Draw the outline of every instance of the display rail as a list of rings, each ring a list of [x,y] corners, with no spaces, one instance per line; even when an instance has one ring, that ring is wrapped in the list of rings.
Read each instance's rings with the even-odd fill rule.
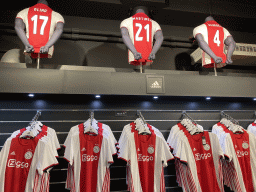
[[[45,125],[53,123],[56,124],[60,123],[77,124],[81,123],[87,120],[91,111],[95,111],[95,119],[103,123],[109,124],[114,123],[127,124],[134,121],[138,117],[137,112],[140,111],[143,115],[146,121],[153,124],[156,123],[162,125],[161,128],[159,126],[155,126],[162,132],[166,139],[170,130],[172,126],[166,127],[164,126],[170,123],[174,123],[173,125],[181,120],[182,114],[185,111],[191,115],[196,122],[207,123],[212,126],[216,123],[220,121],[221,117],[221,111],[223,111],[231,116],[234,115],[236,120],[243,124],[245,130],[249,124],[255,120],[255,110],[149,110],[141,109],[143,110],[132,109],[0,109],[0,113],[15,112],[15,116],[9,120],[10,117],[4,117],[4,121],[0,119],[0,140],[3,145],[5,140],[11,135],[13,131],[7,131],[10,129],[3,129],[7,123],[9,128],[13,124],[17,124],[17,128],[20,125],[27,125],[27,123],[31,122],[31,119],[19,120],[19,115],[24,115],[27,111],[30,114],[36,113],[38,110],[42,113],[40,118],[38,120],[45,124]],[[85,119],[71,119],[67,120],[68,117],[63,117],[63,120],[55,119],[51,115],[51,119],[44,119],[40,120],[48,111],[52,114],[60,112],[66,112],[70,113],[75,112],[89,112]],[[65,174],[67,170],[67,166],[54,168],[52,171],[53,174]],[[108,114],[111,112],[119,112],[122,111],[133,113],[124,117],[113,117],[113,114]],[[119,137],[117,137],[122,133],[123,125],[113,130],[111,125],[110,126],[118,142]],[[182,191],[182,189],[176,185],[177,186],[172,186],[175,184],[169,184],[169,186],[166,186],[166,191]],[[65,185],[65,180],[60,181],[50,181],[50,191],[54,186],[61,185]],[[56,130],[58,138],[64,136],[68,134],[69,129],[66,128],[65,130]],[[111,177],[111,183],[120,181],[124,181],[127,179],[123,176],[118,177]],[[169,178],[175,178],[175,173],[173,171],[169,173],[165,173],[165,179],[168,183]],[[116,169],[125,169],[126,165],[116,165],[111,165],[111,170]],[[64,155],[63,142],[60,142],[62,149],[62,155],[57,159],[62,160]],[[158,115],[162,113],[175,115],[171,117]],[[111,192],[125,192],[128,190],[111,190]],[[108,112],[103,115],[97,116],[97,112]],[[86,115],[84,113],[79,116],[84,116]],[[172,162],[170,166],[175,166]],[[207,131],[211,131],[211,129],[206,129]],[[241,114],[242,118],[238,118]],[[26,118],[30,117],[27,114]],[[147,114],[154,114],[150,116]],[[110,117],[113,119],[106,119]],[[3,146],[2,145],[0,148],[1,150]],[[53,128],[55,126],[49,126]]]

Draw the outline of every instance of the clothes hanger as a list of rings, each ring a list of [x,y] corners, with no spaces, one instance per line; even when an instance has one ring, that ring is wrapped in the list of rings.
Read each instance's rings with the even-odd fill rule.
[[[223,117],[220,122],[225,125],[228,129],[234,133],[243,133],[244,131],[242,127],[240,126],[238,121],[233,118],[222,111],[221,112],[221,116]]]
[[[138,133],[141,134],[151,134],[151,132],[148,127],[147,124],[147,123],[144,118],[141,112],[139,111],[137,111],[137,113],[139,116],[138,120],[137,118],[135,122],[136,124],[136,128],[134,129],[138,130]]]
[[[34,117],[27,127],[26,126],[26,131],[25,131],[21,134],[20,138],[32,137],[33,139],[39,132],[39,130],[35,129],[35,127],[37,124],[37,120],[41,114],[41,111],[37,111],[36,115]]]
[[[185,126],[188,132],[192,135],[203,132],[203,130],[197,127],[197,125],[196,121],[191,118],[186,112],[187,111],[183,111],[182,115],[182,119],[181,124]]]
[[[97,135],[98,135],[98,131],[93,125],[94,116],[94,112],[92,110],[90,113],[89,123],[90,121],[89,125],[85,125],[84,123],[84,133],[93,133]]]

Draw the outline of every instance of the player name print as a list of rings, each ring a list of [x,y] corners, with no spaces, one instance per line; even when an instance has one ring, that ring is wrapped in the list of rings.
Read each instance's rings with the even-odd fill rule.
[[[47,9],[34,8],[34,11],[37,12],[42,12],[46,13],[47,11]]]
[[[218,24],[208,24],[208,26],[216,27],[220,27],[220,25]]]
[[[133,20],[148,21],[153,21],[149,18],[143,17],[133,17]]]

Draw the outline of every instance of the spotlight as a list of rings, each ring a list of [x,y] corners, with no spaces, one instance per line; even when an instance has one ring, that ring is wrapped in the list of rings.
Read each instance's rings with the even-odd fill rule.
[[[101,96],[100,95],[96,95],[95,98],[101,98]]]
[[[29,94],[28,96],[32,98],[36,95],[33,94]]]
[[[211,100],[211,97],[206,97],[206,100]]]
[[[256,101],[256,98],[252,99],[255,101]]]
[[[158,99],[158,96],[155,96],[152,98],[157,99]]]

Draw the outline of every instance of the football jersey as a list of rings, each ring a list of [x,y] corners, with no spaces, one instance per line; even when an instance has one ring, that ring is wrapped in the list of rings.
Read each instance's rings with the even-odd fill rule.
[[[227,180],[226,183],[232,190],[237,191],[255,191],[256,184],[256,180],[255,171],[256,167],[255,156],[256,158],[255,147],[256,139],[254,135],[244,130],[244,132],[239,134],[235,134],[222,124],[218,122],[217,126],[222,128],[223,132],[221,135],[222,139],[219,141],[224,143],[222,145],[225,149],[225,154],[229,157],[229,161],[224,163],[228,171],[226,175]],[[216,130],[216,125],[215,128]]]
[[[110,174],[109,167],[113,162],[112,154],[114,155],[113,151],[111,148],[111,142],[103,132],[103,128],[101,123],[98,123],[98,135],[91,135],[84,133],[84,123],[72,128],[74,131],[69,134],[65,142],[65,152],[64,157],[69,163],[73,168],[73,182],[72,191],[79,192],[87,191],[94,192],[110,192]]]
[[[133,65],[141,65],[139,64],[145,65],[149,65],[153,62],[152,60],[148,60],[148,58],[152,50],[153,40],[155,33],[161,29],[158,23],[148,17],[146,14],[142,13],[137,13],[131,17],[126,19],[121,22],[120,28],[124,27],[128,30],[130,38],[132,41],[137,52],[141,53],[142,57],[141,59],[137,60],[136,61],[133,54],[129,49],[128,53],[129,63]]]
[[[125,126],[126,127],[130,126],[131,131],[121,138],[119,140],[119,148],[118,158],[125,160],[127,163],[127,174],[128,190],[136,192],[140,192],[144,191],[151,192],[164,192],[165,188],[164,175],[163,168],[167,166],[167,162],[173,159],[173,157],[166,142],[163,138],[156,135],[154,131],[150,125],[151,134],[147,135],[138,134],[138,131],[135,130],[135,123],[130,124]]]
[[[202,34],[204,40],[215,54],[217,56],[222,58],[222,63],[216,64],[217,69],[218,68],[226,66],[225,65],[226,60],[225,47],[224,42],[228,36],[231,36],[229,32],[215,21],[209,21],[197,27],[193,30],[193,35],[195,38],[197,34]],[[206,53],[202,50],[202,66],[206,68],[213,68],[215,63],[213,59]]]
[[[49,145],[43,141],[37,138],[29,139],[24,139],[17,137],[7,139],[1,152],[0,163],[0,192],[29,192],[33,191],[34,184],[36,179],[36,173],[42,175],[44,171],[45,171],[51,167],[58,164],[58,162],[51,150]]]
[[[34,128],[40,130],[36,136],[36,138],[37,138],[47,143],[52,151],[55,157],[58,157],[58,153],[57,150],[60,149],[60,146],[55,130],[42,124],[41,122],[37,121]],[[34,191],[32,192],[48,192],[49,190],[50,169],[49,169],[41,175],[37,172],[36,173],[34,185]],[[19,130],[18,130],[13,133],[10,138],[20,137],[26,130],[28,128],[24,128]],[[41,127],[39,128],[38,126],[40,125]]]
[[[22,19],[25,24],[26,28],[26,35],[30,44],[34,47],[34,52],[30,54],[25,52],[25,54],[29,54],[32,58],[37,58],[41,47],[45,46],[53,34],[56,26],[58,22],[63,22],[64,24],[64,18],[58,13],[52,10],[51,8],[44,4],[39,3],[29,8],[27,8],[19,12],[16,17]],[[54,45],[48,49],[49,50],[48,54],[40,54],[41,59],[42,58],[51,58],[53,54]]]
[[[219,144],[215,144],[218,139],[216,135],[205,131],[202,133],[191,135],[182,124],[179,123],[173,127],[167,140],[170,146],[174,150],[173,152],[176,158],[175,163],[178,184],[182,187],[184,191],[224,191],[223,182],[221,162],[220,159],[223,155],[223,153]],[[203,145],[202,140],[202,136],[206,137],[205,138],[205,145]],[[174,141],[170,140],[174,138]]]

